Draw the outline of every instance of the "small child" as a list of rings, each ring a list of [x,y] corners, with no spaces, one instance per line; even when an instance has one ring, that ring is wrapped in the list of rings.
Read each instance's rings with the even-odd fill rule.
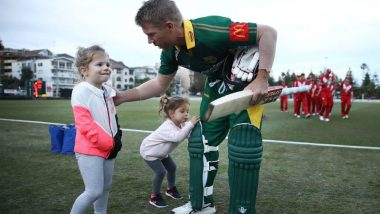
[[[116,156],[121,148],[121,131],[118,123],[115,105],[113,99],[116,95],[116,91],[106,84],[111,74],[110,61],[108,55],[103,48],[96,45],[86,48],[79,48],[77,54],[76,61],[76,65],[84,81],[77,84],[72,91],[71,104],[73,109],[76,129],[77,129],[74,149],[79,168],[85,187],[84,192],[78,196],[73,205],[71,210],[71,214],[80,214],[87,213],[87,209],[93,204],[94,208],[94,213],[103,214],[107,214],[107,209],[109,193],[111,187],[115,161]]]
[[[148,165],[154,172],[152,193],[151,194],[149,203],[158,208],[166,207],[167,205],[160,192],[162,182],[166,173],[167,173],[168,187],[165,194],[172,199],[181,199],[182,197],[175,186],[176,172],[176,165],[170,154],[189,134],[191,130],[199,120],[199,116],[193,116],[190,121],[186,122],[189,116],[189,101],[184,98],[176,96],[171,98],[165,96],[160,99],[160,108],[159,113],[163,112],[166,119],[157,129],[143,140],[140,149],[140,154]]]

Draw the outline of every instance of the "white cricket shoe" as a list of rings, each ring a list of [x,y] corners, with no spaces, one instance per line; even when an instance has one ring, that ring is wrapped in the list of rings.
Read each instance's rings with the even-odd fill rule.
[[[329,118],[325,118],[325,122],[329,122],[331,120]]]
[[[212,214],[216,213],[216,207],[211,204],[207,204],[203,206],[202,210],[198,211],[193,210],[192,205],[191,207],[191,202],[189,202],[184,205],[173,209],[171,212],[173,214]]]
[[[319,116],[320,121],[324,121],[324,117],[323,116]]]
[[[345,118],[348,119],[350,117],[347,115],[345,115]]]

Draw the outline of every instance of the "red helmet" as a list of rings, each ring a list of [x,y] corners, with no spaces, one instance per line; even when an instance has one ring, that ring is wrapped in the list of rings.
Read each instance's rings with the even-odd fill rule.
[[[327,74],[328,73],[331,73],[331,69],[326,69]]]

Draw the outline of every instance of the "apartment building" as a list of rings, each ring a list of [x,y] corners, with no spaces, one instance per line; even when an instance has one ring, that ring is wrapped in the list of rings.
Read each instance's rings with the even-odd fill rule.
[[[77,82],[81,81],[81,78],[75,66],[75,58],[67,54],[60,54],[54,55],[48,50],[40,50],[36,52],[33,50],[34,57],[28,57],[24,56],[10,60],[10,66],[7,66],[7,75],[21,80],[22,70],[26,68],[32,72],[33,76],[31,80],[41,80],[45,81],[46,91],[46,97],[70,97],[73,88]],[[133,87],[135,80],[134,73],[122,62],[110,59],[112,72],[111,77],[108,83],[119,90],[125,90]]]

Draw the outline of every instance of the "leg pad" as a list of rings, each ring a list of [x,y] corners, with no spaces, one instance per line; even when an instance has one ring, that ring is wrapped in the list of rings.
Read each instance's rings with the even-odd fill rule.
[[[263,150],[261,133],[259,129],[250,124],[238,124],[231,129],[228,138],[229,166],[228,173],[229,177],[230,195],[229,213],[241,213],[250,214],[255,213],[256,193],[257,195],[259,176],[260,165],[262,158],[262,154]]]

